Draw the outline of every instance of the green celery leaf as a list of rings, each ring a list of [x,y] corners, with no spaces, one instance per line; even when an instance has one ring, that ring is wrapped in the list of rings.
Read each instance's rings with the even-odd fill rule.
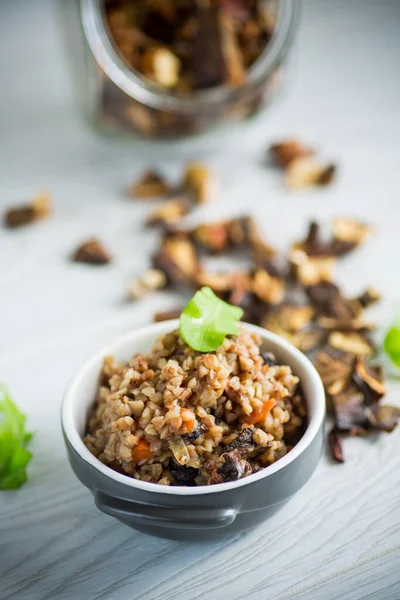
[[[33,455],[25,448],[33,435],[25,431],[25,425],[26,417],[15,405],[4,388],[0,386],[0,489],[15,489],[21,486],[26,480],[26,468]]]
[[[180,320],[180,333],[183,340],[192,348],[201,352],[210,352],[215,350],[221,346],[227,334],[238,335],[240,331],[236,323],[240,320],[243,314],[243,310],[239,307],[232,306],[217,297],[209,287],[202,287],[193,297],[186,306],[181,315]]]

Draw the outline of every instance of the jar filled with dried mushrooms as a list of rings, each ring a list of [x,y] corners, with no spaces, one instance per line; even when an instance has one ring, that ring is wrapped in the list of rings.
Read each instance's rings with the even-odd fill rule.
[[[285,84],[285,64],[296,27],[298,0],[81,0],[81,13],[86,49],[85,99],[87,111],[92,121],[104,131],[132,133],[147,137],[180,137],[203,132],[221,123],[244,119],[255,114],[271,102]]]

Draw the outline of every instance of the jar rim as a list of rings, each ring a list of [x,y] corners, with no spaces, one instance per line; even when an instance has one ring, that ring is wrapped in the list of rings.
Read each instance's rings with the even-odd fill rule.
[[[260,85],[280,61],[287,48],[288,43],[293,37],[298,18],[299,6],[299,0],[279,0],[278,17],[271,39],[260,56],[249,69],[244,84],[236,88],[221,86],[199,91],[189,96],[184,96],[160,87],[143,77],[124,62],[112,44],[106,27],[101,4],[103,0],[81,0],[81,16],[84,33],[89,46],[97,62],[113,83],[129,96],[146,106],[160,110],[184,113],[199,113],[209,110],[214,110],[236,102],[248,92]]]

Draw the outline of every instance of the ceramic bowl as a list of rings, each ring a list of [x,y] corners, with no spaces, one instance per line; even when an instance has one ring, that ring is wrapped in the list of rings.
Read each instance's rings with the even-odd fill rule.
[[[302,438],[291,451],[275,463],[241,480],[208,486],[189,487],[179,486],[165,486],[136,480],[113,470],[99,461],[86,447],[82,440],[85,431],[88,414],[94,400],[99,374],[104,356],[111,353],[119,360],[129,360],[134,353],[149,352],[157,336],[178,328],[178,320],[158,323],[135,330],[112,342],[98,352],[83,365],[69,386],[63,401],[61,415],[63,433],[70,463],[79,480],[92,492],[96,505],[101,511],[138,530],[150,534],[174,539],[195,540],[217,538],[250,529],[270,517],[308,481],[317,466],[323,447],[325,408],[324,390],[319,375],[310,361],[298,350],[284,339],[268,331],[252,325],[243,324],[249,329],[261,335],[263,349],[274,353],[283,364],[288,364],[300,379],[308,407],[308,425]]]

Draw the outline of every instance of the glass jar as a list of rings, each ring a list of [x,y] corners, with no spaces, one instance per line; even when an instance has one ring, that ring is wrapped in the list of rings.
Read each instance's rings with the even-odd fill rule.
[[[118,54],[109,36],[104,14],[104,0],[80,0],[81,17],[86,46],[84,102],[87,114],[93,124],[105,132],[132,133],[147,137],[163,138],[178,137],[202,133],[219,124],[240,120],[253,116],[268,105],[282,89],[285,82],[288,51],[291,47],[297,23],[299,0],[267,0],[268,9],[273,11],[275,24],[271,38],[262,53],[247,72],[245,82],[240,87],[232,88],[224,86],[196,91],[184,96],[160,87],[130,68]]]

